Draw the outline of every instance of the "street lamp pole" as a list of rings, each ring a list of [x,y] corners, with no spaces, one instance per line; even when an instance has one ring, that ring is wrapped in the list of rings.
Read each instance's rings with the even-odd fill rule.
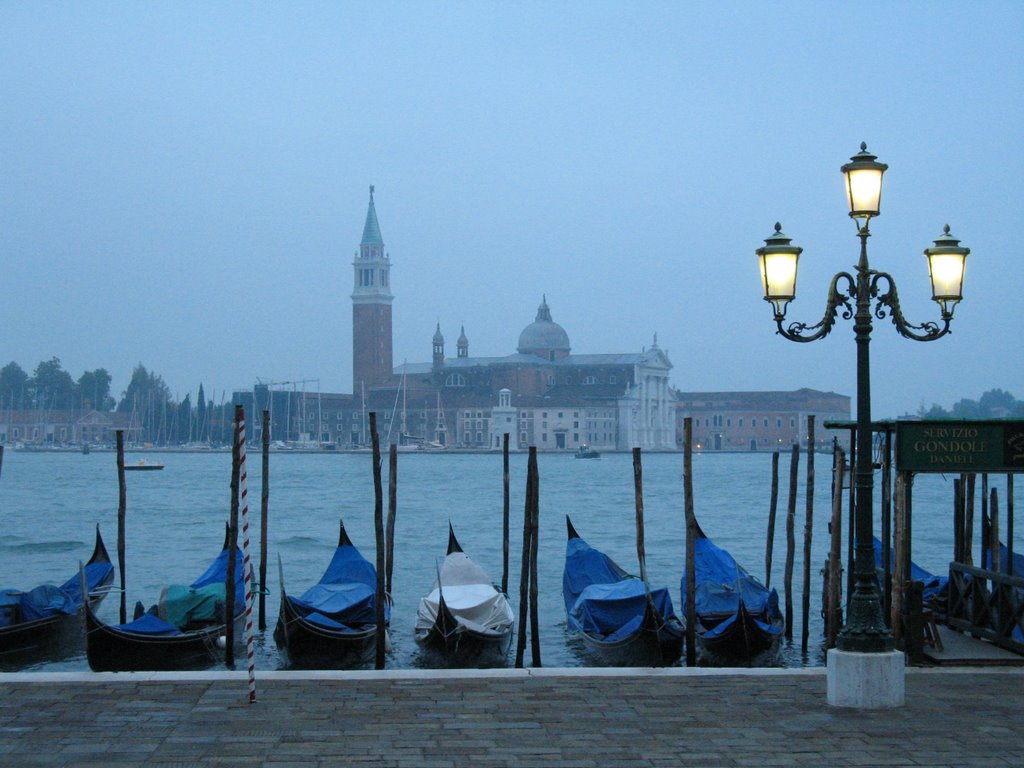
[[[874,562],[873,537],[873,484],[870,367],[870,341],[874,317],[891,319],[900,335],[916,341],[932,341],[948,334],[955,306],[961,299],[965,260],[970,251],[950,235],[948,226],[932,248],[926,249],[934,299],[940,306],[942,323],[928,322],[918,325],[907,322],[901,311],[895,283],[890,275],[870,268],[867,250],[870,219],[880,213],[881,181],[886,167],[861,144],[861,151],[841,168],[846,180],[850,216],[859,222],[860,256],[853,275],[840,271],[831,281],[825,314],[817,325],[794,322],[784,325],[786,310],[796,293],[797,262],[802,249],[793,245],[777,223],[774,232],[756,252],[759,258],[765,299],[773,305],[778,334],[794,342],[811,342],[828,336],[838,315],[853,320],[857,352],[857,395],[855,487],[855,580],[847,623],[837,638],[838,650],[865,653],[882,653],[894,650],[894,640],[884,621]]]

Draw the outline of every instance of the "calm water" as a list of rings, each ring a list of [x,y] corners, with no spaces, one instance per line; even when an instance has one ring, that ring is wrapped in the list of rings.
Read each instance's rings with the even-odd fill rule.
[[[447,527],[450,519],[465,551],[500,583],[502,567],[502,460],[500,455],[399,454],[391,668],[413,667],[419,662],[412,631],[418,600],[430,587],[447,543]],[[0,478],[0,509],[6,534],[0,544],[0,587],[28,588],[45,581],[63,582],[91,552],[94,523],[99,522],[112,557],[116,557],[118,487],[114,453],[36,453],[6,451]],[[339,518],[343,518],[352,540],[372,562],[374,557],[372,458],[367,454],[316,454],[274,453],[271,457],[267,624],[265,637],[257,636],[259,669],[282,665],[271,635],[279,598],[277,556],[281,556],[288,590],[297,594],[319,578],[335,547]],[[152,605],[164,583],[188,583],[198,576],[220,549],[230,502],[230,455],[226,453],[161,453],[164,471],[127,473],[127,592],[129,611],[137,599]],[[540,455],[540,535],[539,568],[542,663],[548,667],[586,664],[566,637],[561,581],[565,542],[565,515],[570,514],[580,535],[635,573],[636,569],[632,456],[608,453],[598,460],[580,461],[569,455]],[[695,512],[704,531],[751,572],[763,578],[771,476],[770,454],[696,455],[694,462]],[[684,554],[682,455],[652,454],[643,457],[646,548],[652,585],[668,585],[677,607]],[[797,647],[784,647],[778,663],[789,666],[822,665],[819,571],[827,552],[831,457],[817,455],[811,601],[811,652],[804,658],[799,649],[806,456],[802,455],[796,513],[795,603]],[[952,551],[952,476],[919,476],[915,482],[914,560],[930,571],[944,573]],[[517,612],[526,467],[526,454],[511,457],[510,594]],[[785,557],[789,454],[781,456],[779,505],[771,583],[781,589]],[[260,456],[249,454],[253,569],[259,569]],[[44,671],[88,670],[83,652],[73,657],[32,667]],[[113,593],[101,607],[101,617],[115,622],[120,600]],[[992,478],[1005,504],[1005,477]],[[384,457],[385,510],[388,462]],[[1024,552],[1024,540],[1018,533],[1016,548]]]

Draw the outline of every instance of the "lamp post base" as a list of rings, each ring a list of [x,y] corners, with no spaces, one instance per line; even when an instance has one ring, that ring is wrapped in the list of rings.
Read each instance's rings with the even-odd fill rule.
[[[901,707],[905,702],[905,654],[900,651],[869,653],[830,649],[827,654],[827,699],[830,706],[864,709],[883,709]]]

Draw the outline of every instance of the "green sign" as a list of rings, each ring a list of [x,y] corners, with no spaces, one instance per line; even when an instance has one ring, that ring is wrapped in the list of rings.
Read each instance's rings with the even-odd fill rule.
[[[896,467],[898,471],[925,472],[1024,472],[1024,420],[991,421],[963,421],[937,420],[933,421],[898,421],[896,425]]]

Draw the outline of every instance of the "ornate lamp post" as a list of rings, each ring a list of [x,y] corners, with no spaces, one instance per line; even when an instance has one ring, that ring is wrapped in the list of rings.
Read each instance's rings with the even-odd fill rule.
[[[857,353],[857,389],[855,491],[855,587],[850,601],[849,620],[837,638],[838,650],[869,653],[893,651],[894,641],[884,622],[875,571],[872,537],[873,521],[873,483],[869,348],[873,317],[891,319],[900,335],[916,341],[934,341],[948,333],[956,304],[961,300],[965,260],[970,251],[951,235],[948,225],[932,247],[923,251],[928,260],[934,300],[941,306],[940,322],[908,323],[901,312],[895,281],[889,274],[870,268],[867,252],[870,219],[879,215],[883,173],[888,169],[861,143],[861,151],[840,169],[845,177],[850,216],[857,222],[861,253],[854,274],[840,272],[832,278],[823,319],[813,326],[794,321],[784,326],[787,306],[796,296],[797,263],[802,249],[792,245],[779,224],[758,251],[765,300],[772,304],[779,335],[794,342],[811,342],[828,336],[841,310],[843,319],[853,319]]]

